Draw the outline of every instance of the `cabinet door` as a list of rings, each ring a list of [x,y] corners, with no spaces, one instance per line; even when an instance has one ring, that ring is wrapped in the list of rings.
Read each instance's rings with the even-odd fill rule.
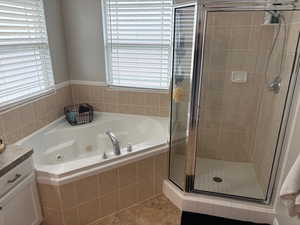
[[[8,194],[10,195],[2,206],[2,209],[0,214],[0,225],[36,225],[40,224],[42,218],[41,215],[40,205],[38,200],[38,196],[35,182],[32,179],[29,183],[27,179],[19,185],[13,190]],[[1,221],[2,216],[2,223]]]

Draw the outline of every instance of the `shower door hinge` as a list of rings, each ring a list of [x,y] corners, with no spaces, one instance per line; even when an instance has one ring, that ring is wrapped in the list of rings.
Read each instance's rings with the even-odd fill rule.
[[[194,182],[195,176],[193,175],[186,175],[185,190],[187,192],[192,192],[194,189]]]

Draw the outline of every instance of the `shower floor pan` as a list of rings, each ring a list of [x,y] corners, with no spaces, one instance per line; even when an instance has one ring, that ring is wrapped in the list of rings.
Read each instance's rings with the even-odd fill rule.
[[[264,199],[264,195],[261,187],[256,176],[254,167],[252,163],[248,163],[234,162],[221,160],[217,160],[197,157],[197,163],[195,175],[194,189],[199,190],[225,194],[246,197],[260,199]],[[176,166],[173,171],[173,177],[176,177],[177,170],[180,175],[184,168],[184,157],[176,154],[176,162],[174,163]]]

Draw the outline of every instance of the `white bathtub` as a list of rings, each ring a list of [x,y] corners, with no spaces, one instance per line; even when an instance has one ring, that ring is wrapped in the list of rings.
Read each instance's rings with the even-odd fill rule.
[[[58,183],[65,183],[76,179],[80,176],[90,175],[105,170],[133,161],[141,159],[167,150],[169,120],[167,118],[111,113],[95,113],[93,122],[88,124],[77,126],[72,126],[67,123],[63,117],[18,142],[17,144],[33,147],[34,151],[34,162],[39,181],[45,183],[57,184]],[[104,132],[108,130],[112,131],[120,141],[121,155],[117,156],[113,153],[113,147],[109,138]],[[127,151],[127,144],[132,144],[132,152]],[[108,157],[107,159],[102,158],[105,152]]]

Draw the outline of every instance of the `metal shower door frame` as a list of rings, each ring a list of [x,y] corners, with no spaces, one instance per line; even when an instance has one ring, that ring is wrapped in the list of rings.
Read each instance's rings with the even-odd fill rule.
[[[211,1],[207,0],[198,1],[197,8],[197,18],[195,35],[194,56],[194,63],[192,79],[191,100],[189,112],[190,112],[188,131],[188,143],[186,151],[190,154],[189,158],[191,158],[190,163],[186,159],[185,175],[186,173],[185,186],[185,191],[190,192],[216,196],[242,200],[264,204],[270,204],[272,201],[272,195],[276,182],[278,169],[280,162],[280,158],[285,141],[286,132],[295,88],[300,68],[300,54],[299,39],[296,47],[297,51],[296,51],[292,68],[285,104],[276,146],[273,162],[271,176],[269,181],[268,190],[265,199],[259,199],[212,192],[204,191],[195,189],[194,185],[196,164],[197,140],[197,135],[199,124],[200,112],[199,108],[201,99],[201,90],[203,71],[205,44],[206,20],[208,12],[222,12],[245,11],[263,11],[267,10],[290,11],[300,11],[300,5],[292,4],[290,0],[280,0],[284,4],[278,5],[270,5],[270,1],[264,0],[253,1],[241,0],[238,2],[234,1],[220,0]]]

